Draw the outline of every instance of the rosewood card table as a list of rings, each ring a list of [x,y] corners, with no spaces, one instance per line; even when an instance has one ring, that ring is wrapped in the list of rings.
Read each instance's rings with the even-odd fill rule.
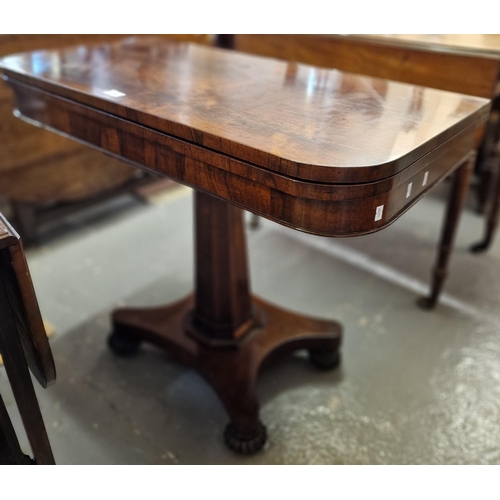
[[[479,151],[477,160],[479,205],[486,216],[486,231],[482,241],[472,247],[472,251],[483,251],[490,247],[498,224],[500,208],[500,35],[449,34],[441,35],[291,35],[224,35],[224,44],[240,51],[366,75],[492,99],[493,103],[486,128],[479,129],[476,139],[476,147]]]
[[[16,96],[17,115],[32,123],[63,134],[147,170],[170,177],[195,189],[195,287],[193,295],[168,306],[146,309],[122,309],[114,312],[110,346],[119,353],[134,352],[141,341],[149,341],[167,350],[200,372],[217,392],[231,420],[225,431],[225,443],[236,452],[253,453],[265,444],[266,431],[259,418],[256,378],[263,362],[279,353],[307,348],[313,363],[323,369],[338,365],[342,327],[337,322],[308,317],[277,308],[251,294],[248,272],[242,208],[294,229],[318,235],[342,237],[366,234],[386,228],[446,176],[455,171],[456,197],[451,201],[434,290],[441,286],[459,214],[465,198],[474,157],[474,135],[488,117],[490,100],[258,57],[215,48],[153,40],[142,40],[17,55],[2,59],[0,67]]]

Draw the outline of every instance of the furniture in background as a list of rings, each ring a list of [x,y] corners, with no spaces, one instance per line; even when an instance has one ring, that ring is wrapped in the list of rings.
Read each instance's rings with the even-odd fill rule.
[[[263,363],[278,354],[299,349],[308,349],[313,364],[324,369],[338,366],[342,326],[335,321],[318,319],[281,309],[251,295],[242,208],[287,226],[317,235],[336,237],[361,235],[381,230],[391,224],[438,182],[456,171],[454,195],[442,241],[434,288],[438,294],[449,258],[459,214],[464,203],[475,158],[475,135],[488,118],[490,100],[248,55],[239,52],[162,40],[140,40],[83,48],[39,52],[36,65],[30,53],[1,60],[0,69],[14,91],[18,113],[33,124],[63,133],[92,147],[195,188],[195,293],[173,304],[149,309],[119,309],[113,313],[114,331],[108,342],[117,353],[132,354],[144,340],[167,350],[202,374],[217,393],[231,419],[225,433],[225,444],[239,453],[253,453],[264,447],[266,430],[260,420],[256,380]],[[130,236],[132,246],[139,234]]]
[[[54,460],[30,375],[29,369],[41,385],[46,387],[54,382],[56,377],[54,362],[38,306],[20,238],[4,217],[0,214],[0,351],[11,387],[33,454],[33,459],[23,453],[20,446],[3,400],[0,395],[0,464],[37,464],[41,465],[54,464]]]
[[[500,35],[232,35],[226,35],[226,47],[249,53],[303,63],[355,73],[492,99],[492,106],[487,126],[478,132],[476,143],[478,154],[476,169],[479,184],[477,190],[480,209],[486,213],[486,231],[482,241],[472,247],[472,251],[484,251],[491,245],[497,227],[500,208]]]
[[[155,177],[100,152],[92,150],[68,139],[31,126],[14,117],[12,93],[6,85],[0,83],[0,198],[9,203],[12,207],[14,225],[23,238],[24,245],[36,243],[40,225],[68,213],[124,193],[134,193],[142,186],[155,181]],[[0,57],[15,53],[75,45],[96,43],[120,39],[132,35],[0,35]],[[176,39],[194,41],[198,43],[211,43],[212,37],[208,35],[167,35]],[[37,53],[32,52],[33,64],[37,64]]]

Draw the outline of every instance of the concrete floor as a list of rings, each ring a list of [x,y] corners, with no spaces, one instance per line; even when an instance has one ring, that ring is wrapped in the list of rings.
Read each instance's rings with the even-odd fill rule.
[[[284,307],[312,315],[340,320],[345,326],[342,367],[335,372],[317,372],[302,353],[280,360],[263,372],[259,380],[262,420],[268,426],[269,439],[264,451],[250,457],[237,456],[225,448],[220,437],[227,420],[223,408],[207,384],[194,372],[153,347],[144,347],[138,356],[121,360],[109,351],[105,342],[110,329],[109,313],[117,305],[155,305],[180,298],[192,288],[192,193],[183,187],[147,206],[124,198],[82,215],[70,217],[43,246],[27,254],[43,317],[54,325],[56,332],[51,342],[59,377],[53,388],[37,391],[56,460],[62,464],[500,464],[500,239],[487,255],[471,255],[466,249],[482,235],[482,219],[471,210],[464,213],[442,302],[433,313],[420,310],[415,304],[417,296],[426,291],[444,209],[442,187],[421,201],[390,228],[369,236],[350,239],[327,239],[302,234],[264,220],[259,230],[248,230],[252,285],[257,294]],[[0,389],[21,436],[22,432],[4,370],[0,368]],[[24,436],[21,445],[29,451]]]

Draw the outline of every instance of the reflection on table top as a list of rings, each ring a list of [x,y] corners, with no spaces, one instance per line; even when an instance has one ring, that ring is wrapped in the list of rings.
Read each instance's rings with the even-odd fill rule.
[[[481,45],[475,35],[455,35],[461,40],[462,48],[457,41],[454,46],[452,35],[263,35],[244,35],[235,35],[235,48],[244,52],[324,67],[417,85],[488,98],[495,98],[498,94],[497,84],[500,72],[500,54],[478,49],[465,48],[466,43]],[[484,35],[492,40],[490,44],[492,50],[500,39],[499,35]],[[447,40],[448,44],[438,44],[437,40]]]
[[[362,167],[394,166],[394,171],[401,170],[488,112],[489,102],[484,99],[298,64],[289,63],[191,44],[159,40],[130,39],[117,43],[31,53],[7,57],[0,62],[6,76],[92,107],[248,162],[301,179],[331,182],[340,181],[339,169]]]

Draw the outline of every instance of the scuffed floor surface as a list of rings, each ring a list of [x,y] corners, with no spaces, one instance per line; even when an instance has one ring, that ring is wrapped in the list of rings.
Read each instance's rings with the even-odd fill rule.
[[[257,294],[286,308],[341,321],[345,328],[342,368],[334,372],[317,372],[302,353],[280,360],[263,372],[259,380],[262,419],[270,432],[265,450],[251,457],[237,456],[223,447],[221,435],[228,418],[206,382],[159,350],[145,346],[136,357],[119,359],[106,348],[110,311],[118,305],[152,305],[177,299],[190,291],[192,284],[192,199],[187,189],[173,192],[160,203],[148,206],[135,205],[100,216],[98,212],[84,222],[73,216],[71,230],[27,255],[44,318],[54,325],[56,332],[51,341],[59,376],[55,387],[37,391],[57,463],[66,464],[500,464],[500,239],[487,255],[471,255],[466,248],[482,234],[482,219],[470,210],[464,214],[442,302],[434,312],[421,311],[414,303],[428,283],[445,204],[440,196],[428,196],[390,228],[370,236],[341,240],[310,237],[263,220],[260,229],[248,232],[253,289]],[[0,389],[18,428],[22,432],[3,367],[0,371]]]

